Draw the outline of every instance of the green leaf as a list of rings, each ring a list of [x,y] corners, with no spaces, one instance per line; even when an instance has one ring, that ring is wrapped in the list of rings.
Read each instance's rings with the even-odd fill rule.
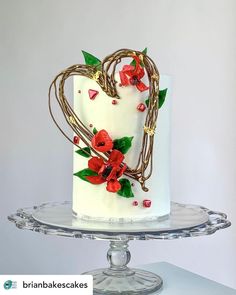
[[[159,110],[163,104],[164,104],[167,92],[168,89],[166,88],[167,89],[160,90],[159,93]]]
[[[149,98],[145,100],[145,103],[148,108],[149,104],[150,99]]]
[[[129,180],[124,178],[123,178],[119,180],[120,185],[121,183],[121,189],[116,193],[119,195],[126,198],[132,198],[134,197],[134,193],[133,195],[131,184]]]
[[[91,151],[90,147],[86,147],[81,149],[80,149],[76,151],[76,153],[84,157],[89,158],[91,155]]]
[[[159,109],[161,108],[165,101],[166,96],[167,92],[168,89],[166,88],[167,89],[160,90],[159,93]],[[148,108],[149,105],[149,98],[145,100],[145,103]]]
[[[147,47],[141,52],[146,55],[147,53]]]
[[[84,169],[76,173],[74,173],[74,176],[76,176],[85,181],[90,182],[85,178],[88,176],[95,176],[99,175],[95,172],[88,168]]]
[[[93,133],[94,135],[98,132],[96,128],[94,127],[93,129]]]
[[[87,52],[82,50],[82,51],[86,65],[90,65],[99,66],[99,67],[101,66],[101,62],[98,58]]]
[[[133,137],[122,137],[124,138],[116,139],[113,141],[113,149],[119,150],[122,154],[126,154],[132,145],[132,143]]]
[[[135,66],[136,65],[136,61],[134,59],[130,64],[130,65]],[[146,55],[147,53],[147,47],[141,52]],[[141,66],[144,67],[143,63],[141,61]]]

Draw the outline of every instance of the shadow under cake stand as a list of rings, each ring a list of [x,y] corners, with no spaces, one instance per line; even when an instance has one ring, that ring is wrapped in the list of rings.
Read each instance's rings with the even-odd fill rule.
[[[16,213],[8,216],[8,219],[21,229],[26,229],[50,235],[54,235],[68,237],[104,240],[110,240],[110,247],[107,253],[107,258],[110,264],[110,268],[90,271],[85,273],[93,275],[94,285],[94,294],[150,294],[162,288],[163,282],[159,276],[153,273],[139,269],[132,269],[127,266],[131,257],[130,251],[128,249],[128,241],[133,240],[168,239],[168,240],[189,237],[194,237],[213,234],[218,230],[229,227],[231,224],[225,213],[216,212],[200,206],[180,204],[171,202],[171,213],[168,219],[161,221],[157,221],[129,223],[110,223],[90,221],[78,219],[72,216],[71,202],[66,202],[60,203],[45,203],[41,205],[27,208],[18,209]]]

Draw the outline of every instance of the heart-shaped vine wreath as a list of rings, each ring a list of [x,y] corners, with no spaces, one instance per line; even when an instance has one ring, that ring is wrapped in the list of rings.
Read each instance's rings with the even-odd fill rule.
[[[94,80],[98,83],[103,91],[112,98],[120,98],[117,92],[116,86],[117,82],[115,79],[116,67],[125,58],[131,58],[138,57],[140,60],[147,74],[149,85],[149,98],[148,109],[143,130],[142,146],[138,158],[136,166],[135,168],[127,167],[127,168],[124,174],[140,183],[143,190],[148,192],[148,189],[145,185],[145,181],[150,178],[153,168],[153,148],[157,117],[158,117],[159,75],[158,69],[152,59],[143,52],[126,49],[121,49],[106,57],[101,63],[101,65],[87,65],[79,64],[71,66],[58,74],[52,82],[49,89],[49,108],[52,118],[56,125],[65,137],[79,148],[85,150],[79,144],[75,144],[71,138],[63,131],[53,114],[51,104],[51,98],[52,90],[59,105],[66,121],[74,132],[91,151],[95,155],[101,158],[106,162],[109,157],[109,152],[102,153],[98,151],[91,146],[91,141],[94,135],[83,123],[77,115],[69,103],[65,95],[64,89],[66,80],[70,77],[76,75],[84,76]]]

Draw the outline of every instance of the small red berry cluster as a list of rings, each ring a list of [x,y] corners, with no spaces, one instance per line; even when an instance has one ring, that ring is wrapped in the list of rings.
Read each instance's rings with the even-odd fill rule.
[[[151,200],[147,199],[145,199],[145,201],[144,199],[142,203],[143,207],[148,208],[152,207],[151,206]],[[139,204],[140,203],[136,200],[135,201],[134,200],[132,204],[134,205],[132,206],[138,206]]]
[[[88,92],[90,100],[94,100],[99,93],[97,90],[89,89]],[[141,103],[137,106],[137,110],[140,112],[144,112],[146,109],[146,108],[145,104]],[[112,103],[113,105],[117,105],[118,103],[118,101],[114,99],[113,98]],[[79,93],[81,93],[80,89],[78,92]],[[121,84],[120,85],[121,87]]]

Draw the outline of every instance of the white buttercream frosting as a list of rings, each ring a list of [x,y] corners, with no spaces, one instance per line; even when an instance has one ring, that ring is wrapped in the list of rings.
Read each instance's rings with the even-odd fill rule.
[[[92,219],[111,220],[117,221],[119,219],[130,221],[134,221],[142,219],[154,219],[163,216],[168,215],[170,211],[170,187],[169,180],[170,156],[169,152],[170,140],[170,80],[168,76],[161,76],[160,83],[160,89],[168,88],[166,99],[164,104],[159,111],[153,154],[153,172],[151,178],[145,183],[149,190],[147,193],[141,189],[140,184],[134,180],[130,179],[133,184],[132,189],[134,194],[134,198],[125,198],[120,196],[116,193],[111,193],[106,190],[106,184],[93,185],[75,176],[73,178],[73,209],[74,213],[81,217],[87,217]],[[117,86],[118,92],[121,99],[117,100],[117,104],[112,104],[113,98],[106,95],[95,81],[81,76],[74,76],[74,108],[79,117],[85,125],[92,130],[94,126],[98,130],[105,129],[109,134],[113,140],[119,138],[126,136],[133,137],[132,146],[125,156],[125,161],[130,168],[135,167],[140,151],[143,132],[144,121],[146,116],[147,110],[143,112],[138,111],[137,107],[140,103],[144,103],[148,96],[148,91],[140,93],[135,86]],[[74,153],[74,173],[88,167],[88,158],[86,158]],[[95,99],[91,100],[88,93],[90,89],[95,90],[99,92]],[[152,202],[150,208],[145,208],[142,201],[148,198]],[[138,200],[138,207],[132,204],[134,200]],[[122,178],[128,178],[124,174]],[[77,150],[76,146],[73,151]]]

